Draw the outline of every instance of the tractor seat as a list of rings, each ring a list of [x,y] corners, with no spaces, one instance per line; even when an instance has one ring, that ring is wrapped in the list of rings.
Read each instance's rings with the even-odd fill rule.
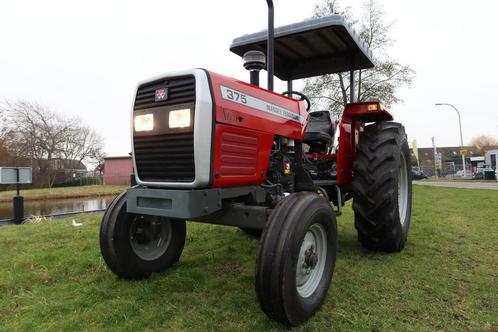
[[[333,143],[333,139],[336,128],[336,124],[331,118],[329,111],[315,111],[308,114],[308,122],[304,132],[304,137],[303,141],[310,146],[310,151],[314,153],[325,153],[328,147],[330,147]]]

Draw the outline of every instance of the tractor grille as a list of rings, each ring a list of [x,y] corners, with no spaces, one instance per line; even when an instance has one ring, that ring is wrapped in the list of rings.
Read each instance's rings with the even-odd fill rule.
[[[192,182],[195,177],[194,152],[193,145],[193,133],[183,133],[181,134],[170,134],[135,137],[134,144],[136,164],[139,177],[142,181],[153,182]]]
[[[175,105],[195,102],[195,78],[191,76],[173,79],[167,79],[158,81],[148,84],[142,86],[138,89],[135,101],[134,110],[138,110],[161,107],[164,106]],[[155,91],[162,88],[167,88],[168,92],[168,97],[163,101],[155,102]]]
[[[193,129],[167,129],[167,111],[175,109],[176,105],[183,108],[186,104],[193,110],[191,119],[193,123],[195,114],[195,80],[193,76],[170,79],[165,79],[141,86],[138,90],[134,107],[134,111],[139,111],[149,109],[166,123],[166,128],[154,130],[149,134],[134,134],[134,149],[137,172],[141,181],[148,182],[193,182],[195,178],[194,147],[194,136]],[[155,102],[155,90],[167,88],[169,97],[163,101]]]

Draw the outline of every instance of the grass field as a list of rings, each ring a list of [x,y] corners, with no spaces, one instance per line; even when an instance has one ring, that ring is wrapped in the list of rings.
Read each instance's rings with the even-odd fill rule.
[[[54,199],[75,198],[82,197],[101,196],[118,194],[124,190],[126,186],[95,185],[94,185],[89,186],[67,187],[62,188],[42,189],[32,189],[26,190],[22,189],[21,193],[25,200],[39,200]],[[5,191],[0,193],[0,202],[12,202],[12,197],[16,195],[16,191]]]
[[[185,250],[179,264],[163,274],[154,275],[148,281],[134,282],[119,280],[108,270],[99,253],[98,232],[101,213],[76,218],[84,226],[77,228],[71,226],[71,219],[28,225],[0,227],[0,331],[31,330],[88,330],[247,331],[286,330],[281,326],[271,321],[260,311],[254,289],[254,267],[258,241],[234,228],[189,223]],[[405,250],[399,254],[382,254],[366,252],[358,244],[349,205],[339,220],[339,254],[332,286],[322,310],[297,331],[498,331],[498,192],[492,191],[420,187],[414,188],[414,205],[411,233]]]
[[[418,180],[416,181],[429,182],[460,182],[479,183],[497,183],[497,181],[495,180],[477,180],[469,179],[453,178],[455,179],[447,178],[430,178],[426,179]]]

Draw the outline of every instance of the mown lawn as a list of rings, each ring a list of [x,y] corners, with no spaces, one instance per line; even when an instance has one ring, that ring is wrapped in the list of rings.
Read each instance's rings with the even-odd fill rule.
[[[255,259],[258,241],[234,228],[189,223],[187,244],[180,263],[166,273],[155,275],[149,280],[140,282],[119,281],[106,267],[99,254],[98,231],[101,214],[76,217],[84,226],[73,228],[69,219],[30,225],[0,227],[0,331],[26,330],[67,331],[77,330],[258,331],[286,329],[266,318],[259,308],[253,285]],[[498,331],[498,191],[419,187],[414,185],[414,206],[411,233],[405,250],[399,254],[380,254],[366,252],[358,245],[349,206],[339,220],[339,250],[336,270],[328,298],[321,311],[297,331]]]
[[[37,200],[56,199],[73,198],[84,197],[101,196],[118,194],[119,193],[126,189],[126,186],[104,185],[90,185],[88,186],[82,186],[74,187],[34,189],[21,189],[21,194],[25,200]],[[12,197],[16,195],[16,191],[4,191],[0,193],[0,202],[12,202]]]
[[[475,180],[471,179],[453,178],[455,179],[449,178],[435,178],[431,177],[426,179],[418,180],[416,181],[427,182],[459,182],[478,183],[497,183],[497,181],[495,180]]]

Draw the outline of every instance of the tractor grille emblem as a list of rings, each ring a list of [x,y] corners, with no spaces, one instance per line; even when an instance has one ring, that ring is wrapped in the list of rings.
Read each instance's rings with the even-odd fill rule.
[[[167,100],[168,96],[168,92],[167,88],[161,88],[163,89],[159,89],[155,90],[155,102],[159,102],[162,101]]]

